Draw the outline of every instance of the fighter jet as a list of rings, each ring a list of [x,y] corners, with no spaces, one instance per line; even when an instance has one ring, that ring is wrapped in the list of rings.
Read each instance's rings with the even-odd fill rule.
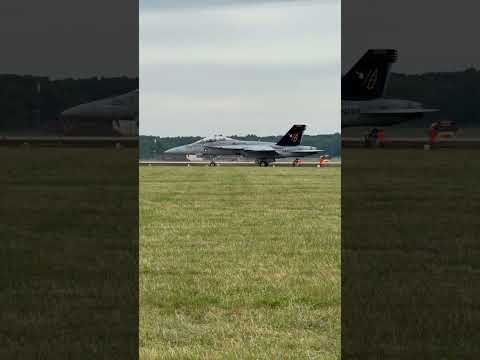
[[[383,98],[392,64],[397,60],[397,51],[393,49],[370,49],[364,55],[353,67],[353,68],[342,77],[342,127],[365,126],[386,126],[391,125],[409,120],[420,118],[426,113],[438,111],[437,109],[425,109],[421,103],[408,100]]]
[[[168,154],[185,155],[194,155],[212,159],[211,165],[215,165],[215,158],[219,156],[232,155],[241,156],[245,158],[252,159],[260,166],[267,166],[273,162],[278,158],[298,158],[321,153],[324,151],[310,146],[301,146],[300,144],[307,125],[295,125],[276,143],[256,141],[246,141],[220,136],[209,137],[190,144],[169,149],[164,152]]]
[[[70,134],[106,135],[114,134],[124,136],[138,136],[139,98],[139,92],[136,90],[122,95],[99,100],[75,106],[66,110],[61,113],[60,117],[63,122],[65,133]]]

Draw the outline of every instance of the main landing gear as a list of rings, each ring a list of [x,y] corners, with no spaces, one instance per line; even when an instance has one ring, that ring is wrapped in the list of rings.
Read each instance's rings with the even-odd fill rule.
[[[269,165],[271,161],[265,160],[256,160],[256,164],[261,167],[265,167],[269,166]]]
[[[298,167],[302,165],[303,163],[303,161],[297,158],[294,161],[293,159],[292,166],[294,167]]]
[[[214,166],[212,167],[217,166],[216,162],[214,160],[210,160],[212,161],[209,163],[210,168],[211,167]]]
[[[372,128],[368,133],[364,134],[364,147],[368,148],[377,147],[381,147],[381,148],[385,147],[385,133],[383,129]]]

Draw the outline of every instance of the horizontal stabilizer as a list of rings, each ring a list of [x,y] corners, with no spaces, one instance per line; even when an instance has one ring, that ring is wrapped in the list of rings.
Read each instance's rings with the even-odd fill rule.
[[[254,151],[270,151],[273,149],[269,146],[261,145],[247,145],[241,144],[235,145],[231,144],[233,145],[213,145],[207,146],[205,147],[212,149],[231,150],[235,150]]]
[[[317,150],[299,150],[291,152],[292,157],[300,157],[313,155],[318,154],[325,152],[325,150],[315,149]]]
[[[417,109],[411,108],[413,109],[390,109],[380,110],[362,111],[361,114],[364,115],[386,115],[390,114],[394,115],[407,114],[419,114],[435,112],[440,111],[437,109],[425,109],[421,108]]]

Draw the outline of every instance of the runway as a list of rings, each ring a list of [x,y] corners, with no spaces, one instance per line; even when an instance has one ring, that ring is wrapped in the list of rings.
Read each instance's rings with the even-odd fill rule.
[[[152,160],[150,161],[140,161],[139,164],[141,166],[185,166],[183,167],[192,166],[209,166],[210,162],[208,161],[156,161]],[[217,166],[259,166],[253,161],[216,161]],[[291,162],[281,161],[270,164],[270,167],[293,167]],[[319,167],[319,162],[308,161],[310,162],[305,162],[299,167]],[[325,167],[340,167],[342,162],[338,161],[331,161],[326,164]]]
[[[7,147],[16,147],[20,146],[29,147],[87,147],[91,148],[100,147],[138,147],[138,137],[122,137],[78,136],[0,136],[0,146]]]
[[[454,148],[473,149],[480,148],[480,138],[439,138],[432,148]],[[423,149],[429,142],[429,138],[413,137],[400,137],[396,138],[387,138],[385,141],[385,148],[395,148],[399,149],[412,148],[419,148]],[[360,148],[365,147],[363,137],[342,137],[342,148]]]

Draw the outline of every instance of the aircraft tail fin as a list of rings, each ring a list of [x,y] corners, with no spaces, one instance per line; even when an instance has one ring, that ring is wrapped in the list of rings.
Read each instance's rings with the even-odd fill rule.
[[[277,145],[282,146],[295,146],[300,145],[302,139],[303,133],[306,129],[306,125],[293,125],[291,129],[287,132],[277,144]]]
[[[342,77],[342,100],[369,100],[382,97],[384,94],[391,66],[397,59],[397,51],[393,49],[369,49],[352,68],[351,70]]]

